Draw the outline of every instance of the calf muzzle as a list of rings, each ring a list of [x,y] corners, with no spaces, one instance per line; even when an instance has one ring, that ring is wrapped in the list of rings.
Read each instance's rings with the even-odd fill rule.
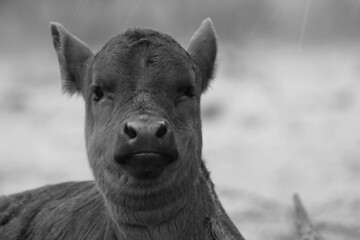
[[[120,132],[118,140],[116,144],[117,148],[114,154],[114,160],[130,175],[135,178],[155,178],[161,174],[168,166],[176,161],[179,155],[173,130],[165,119],[146,115],[140,115],[127,120],[123,124],[122,131]]]

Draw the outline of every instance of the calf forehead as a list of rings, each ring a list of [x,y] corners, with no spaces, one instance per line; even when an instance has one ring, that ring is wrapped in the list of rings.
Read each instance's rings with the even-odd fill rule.
[[[109,82],[115,85],[120,82],[123,84],[143,85],[146,83],[155,83],[160,82],[170,84],[174,81],[178,81],[185,78],[193,78],[194,72],[194,65],[190,57],[187,53],[177,42],[167,35],[152,30],[132,29],[111,39],[97,55],[93,67],[93,78]]]

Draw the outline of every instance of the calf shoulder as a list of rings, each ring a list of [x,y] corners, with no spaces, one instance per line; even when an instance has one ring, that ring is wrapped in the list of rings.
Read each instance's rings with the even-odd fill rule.
[[[107,217],[102,197],[98,192],[93,182],[68,182],[66,183],[52,185],[0,198],[0,239],[4,240],[39,239],[100,239],[104,238],[107,222]]]

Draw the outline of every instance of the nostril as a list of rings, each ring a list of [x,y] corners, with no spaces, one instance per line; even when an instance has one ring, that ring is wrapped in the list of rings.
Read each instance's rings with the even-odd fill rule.
[[[137,133],[135,128],[130,124],[132,123],[126,123],[124,127],[124,133],[131,139],[133,139],[137,137]]]
[[[156,132],[156,137],[160,138],[164,136],[167,132],[167,127],[165,121],[158,121],[158,128]]]

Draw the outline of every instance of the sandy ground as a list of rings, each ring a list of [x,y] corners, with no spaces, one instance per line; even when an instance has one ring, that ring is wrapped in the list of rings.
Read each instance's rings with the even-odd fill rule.
[[[210,89],[203,98],[203,119],[204,155],[223,204],[243,234],[248,239],[294,239],[294,227],[292,219],[292,197],[295,192],[300,194],[309,213],[321,233],[329,239],[360,239],[360,96],[360,59],[353,50],[331,48],[299,50],[285,47],[270,50],[265,47],[253,47],[246,50],[235,51],[224,48],[220,51],[218,74]],[[0,157],[0,194],[8,194],[52,183],[73,180],[82,180],[92,178],[86,159],[83,132],[84,109],[82,99],[62,96],[60,89],[60,77],[55,54],[43,55],[36,53],[20,60],[15,56],[0,57]]]

